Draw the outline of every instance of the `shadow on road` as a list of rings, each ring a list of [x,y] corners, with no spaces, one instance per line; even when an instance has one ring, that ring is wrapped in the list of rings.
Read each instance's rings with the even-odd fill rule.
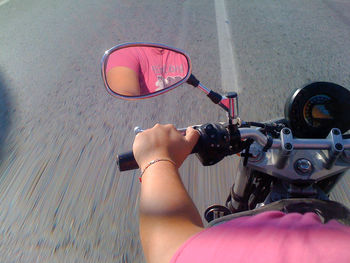
[[[4,156],[3,156],[5,151],[4,150],[6,147],[6,138],[9,132],[11,121],[10,123],[11,117],[11,106],[10,97],[9,97],[7,84],[3,75],[0,68],[0,166],[2,161]]]

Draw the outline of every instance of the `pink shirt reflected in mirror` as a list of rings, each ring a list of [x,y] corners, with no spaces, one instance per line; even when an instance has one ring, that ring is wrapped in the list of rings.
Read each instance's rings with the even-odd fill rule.
[[[106,72],[113,68],[118,66],[127,67],[135,71],[139,78],[140,87],[142,96],[168,87],[182,80],[187,75],[188,69],[188,63],[186,57],[182,54],[170,50],[152,47],[125,47],[127,48],[120,49],[112,53],[109,57],[106,68]]]

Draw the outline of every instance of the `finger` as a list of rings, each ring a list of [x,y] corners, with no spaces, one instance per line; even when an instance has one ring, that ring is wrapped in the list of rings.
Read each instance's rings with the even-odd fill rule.
[[[163,126],[167,128],[167,129],[176,130],[177,130],[175,126],[172,124],[167,124]]]
[[[163,125],[160,125],[162,124],[157,123],[152,127],[152,129],[157,128]]]
[[[189,142],[192,148],[195,146],[200,136],[199,132],[191,127],[188,127],[186,131],[185,139]]]

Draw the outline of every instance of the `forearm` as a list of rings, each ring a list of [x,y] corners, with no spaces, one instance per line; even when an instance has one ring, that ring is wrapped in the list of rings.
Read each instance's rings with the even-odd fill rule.
[[[203,229],[201,218],[193,202],[187,192],[181,180],[178,169],[191,151],[198,139],[199,135],[195,130],[189,128],[185,136],[178,132],[173,125],[162,125],[156,124],[153,128],[145,131],[136,136],[133,148],[135,158],[139,165],[141,171],[144,171],[142,178],[139,208],[140,222],[140,236],[144,252],[148,262],[156,263],[161,262],[169,262],[171,258],[178,248],[191,236],[199,232]],[[150,162],[159,158],[171,161],[159,161],[150,165]]]
[[[143,175],[141,188],[140,205],[140,217],[163,217],[165,218],[180,217],[189,221],[198,226],[203,226],[199,213],[192,200],[186,190],[182,182],[177,168],[171,163],[166,161],[162,161],[154,164],[147,168]]]

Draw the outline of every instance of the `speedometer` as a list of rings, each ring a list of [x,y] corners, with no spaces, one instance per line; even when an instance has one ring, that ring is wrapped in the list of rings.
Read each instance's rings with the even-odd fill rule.
[[[350,91],[339,85],[327,82],[315,82],[293,92],[291,96],[288,99],[285,106],[285,117],[288,121],[291,129],[292,129],[294,136],[301,138],[325,138],[329,133],[332,128],[339,128],[343,133],[350,129]]]
[[[320,127],[321,127],[323,122],[326,121],[333,120],[333,116],[327,108],[327,107],[331,102],[332,104],[332,100],[329,96],[325,95],[316,95],[311,98],[306,102],[304,107],[303,110],[303,114],[304,118],[308,125],[309,125],[315,128]]]

